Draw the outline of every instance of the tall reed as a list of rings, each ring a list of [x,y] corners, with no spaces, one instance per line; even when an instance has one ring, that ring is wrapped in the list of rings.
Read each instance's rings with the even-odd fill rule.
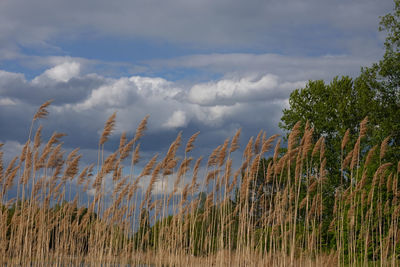
[[[47,109],[51,102],[45,102],[34,116],[28,138],[19,156],[4,165],[4,154],[0,149],[0,263],[12,265],[77,264],[97,265],[130,264],[180,265],[257,266],[295,266],[299,265],[326,266],[346,265],[353,266],[399,266],[400,239],[399,220],[400,210],[398,182],[400,163],[385,161],[385,152],[391,145],[389,136],[380,146],[368,147],[362,141],[366,135],[367,119],[362,120],[357,141],[351,146],[349,130],[344,135],[341,148],[340,184],[328,195],[327,181],[331,177],[326,168],[325,142],[323,136],[314,143],[312,127],[307,123],[303,128],[298,122],[289,136],[287,149],[282,149],[278,134],[268,138],[263,130],[243,147],[242,162],[234,162],[239,145],[240,130],[213,151],[204,165],[201,157],[195,160],[190,154],[194,148],[198,132],[188,139],[182,158],[178,154],[183,139],[180,132],[163,157],[155,155],[141,169],[135,170],[140,159],[140,140],[146,129],[148,116],[140,123],[134,136],[129,140],[127,132],[121,135],[119,146],[113,153],[106,153],[105,146],[113,131],[116,119],[115,113],[108,119],[99,141],[98,162],[86,167],[78,166],[82,156],[77,149],[67,154],[62,145],[63,134],[54,133],[45,144],[42,140],[42,127],[38,126],[32,141],[31,135],[35,128],[35,124],[48,115]],[[335,196],[333,201],[327,202],[328,196]]]

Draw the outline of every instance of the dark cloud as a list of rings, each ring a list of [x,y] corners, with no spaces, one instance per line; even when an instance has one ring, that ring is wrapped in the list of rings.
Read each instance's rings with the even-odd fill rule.
[[[74,77],[67,81],[50,80],[45,82],[30,82],[25,79],[24,75],[6,72],[0,70],[0,96],[3,98],[7,98],[14,99],[37,106],[50,99],[54,99],[55,104],[63,104],[79,102],[87,98],[93,89],[97,88],[105,83],[105,79],[95,75],[89,75],[82,77]]]
[[[0,2],[0,47],[9,51],[8,56],[12,56],[12,47],[20,46],[57,51],[51,44],[56,40],[71,40],[79,38],[116,37],[127,39],[141,39],[167,42],[201,48],[256,49],[267,51],[289,53],[324,54],[333,51],[337,53],[353,51],[354,40],[376,40],[372,46],[376,48],[379,44],[376,34],[379,17],[392,10],[393,2],[389,0],[359,0],[353,1],[337,0],[333,1],[319,0],[278,1],[274,0],[228,1],[183,1],[179,0],[165,1],[104,1],[80,1],[76,0],[66,1],[43,0],[33,1],[14,0]]]
[[[355,76],[359,74],[361,66],[367,66],[378,59],[383,53],[383,49],[369,57],[349,55],[328,55],[311,57],[305,56],[291,56],[276,54],[224,53],[204,54],[184,56],[165,60],[150,60],[146,63],[154,69],[171,69],[182,68],[207,70],[211,72],[221,73],[229,78],[233,75],[237,77],[252,75],[260,75],[260,73],[268,73],[276,75],[286,81],[293,82],[312,79],[324,79],[328,80],[337,75],[346,75]]]

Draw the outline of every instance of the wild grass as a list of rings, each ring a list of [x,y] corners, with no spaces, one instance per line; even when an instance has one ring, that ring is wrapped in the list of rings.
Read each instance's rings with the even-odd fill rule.
[[[296,124],[288,138],[287,149],[281,149],[281,140],[277,134],[268,138],[263,130],[243,147],[242,162],[234,163],[232,153],[238,153],[240,130],[213,151],[207,159],[191,157],[199,133],[195,133],[186,143],[183,158],[178,156],[183,140],[180,132],[164,156],[154,155],[141,170],[136,170],[140,157],[140,140],[146,129],[148,117],[144,118],[131,140],[125,132],[121,136],[119,146],[109,155],[105,155],[105,145],[115,126],[115,113],[108,119],[99,141],[97,163],[84,167],[79,165],[82,156],[77,148],[67,155],[61,144],[62,133],[54,133],[45,144],[41,139],[42,126],[38,126],[32,141],[32,133],[36,123],[48,115],[47,108],[51,102],[45,102],[34,116],[28,139],[19,155],[3,167],[3,152],[0,151],[0,263],[10,265],[53,265],[146,264],[160,266],[358,266],[398,266],[400,262],[400,237],[399,222],[400,210],[398,182],[400,163],[385,162],[385,152],[390,146],[390,136],[380,146],[366,147],[362,141],[366,137],[367,119],[361,122],[358,139],[351,146],[349,131],[344,135],[341,147],[340,185],[333,187],[328,184],[329,174],[326,169],[325,143],[323,136],[315,142],[312,137],[313,129],[308,125]],[[154,194],[155,184],[163,184],[162,193]],[[106,187],[105,179],[112,179],[112,187]],[[15,198],[9,198],[13,187],[17,193]],[[174,185],[172,191],[167,189],[168,180]],[[147,188],[141,186],[144,179],[149,181]],[[93,197],[82,197],[92,192]],[[204,168],[204,177],[199,175]]]

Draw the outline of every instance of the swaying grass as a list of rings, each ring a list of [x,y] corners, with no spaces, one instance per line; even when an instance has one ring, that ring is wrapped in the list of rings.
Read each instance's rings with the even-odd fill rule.
[[[140,171],[134,171],[139,159],[140,139],[146,130],[147,116],[141,122],[133,138],[129,140],[125,132],[121,136],[119,147],[105,158],[104,147],[115,126],[115,113],[106,122],[99,144],[97,164],[79,168],[80,157],[78,148],[66,155],[59,140],[64,134],[54,133],[46,144],[42,144],[41,135],[42,127],[38,127],[32,141],[31,135],[36,122],[48,114],[47,109],[50,102],[45,102],[34,116],[28,139],[19,156],[3,167],[3,151],[0,155],[0,263],[13,265],[74,264],[143,264],[193,266],[203,265],[234,266],[335,266],[340,265],[361,266],[399,266],[400,244],[399,215],[400,209],[398,183],[400,164],[385,162],[385,152],[390,145],[390,138],[385,139],[380,146],[369,148],[363,146],[368,120],[361,121],[359,136],[354,145],[349,145],[349,132],[343,137],[340,185],[336,187],[328,186],[328,174],[325,168],[325,145],[323,136],[314,144],[312,137],[313,129],[307,124],[302,130],[300,123],[296,124],[288,138],[287,148],[283,154],[280,148],[281,141],[277,135],[269,137],[262,131],[245,145],[240,167],[235,171],[232,154],[239,148],[240,130],[211,153],[207,160],[195,159],[190,156],[199,133],[194,134],[187,142],[181,161],[177,154],[182,143],[181,133],[177,136],[164,156],[156,155]],[[154,195],[154,186],[161,181],[164,186],[162,194]],[[105,188],[105,178],[112,179],[113,188]],[[17,189],[17,198],[9,199],[11,188]],[[148,188],[139,188],[143,179],[149,179]],[[173,178],[173,192],[167,190],[167,182]],[[89,190],[95,194],[89,199],[83,197]],[[199,177],[201,167],[205,169],[205,177]],[[267,160],[263,159],[269,151],[272,156]]]

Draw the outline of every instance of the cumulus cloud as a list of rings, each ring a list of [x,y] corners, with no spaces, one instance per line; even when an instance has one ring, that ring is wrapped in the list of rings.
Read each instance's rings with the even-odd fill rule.
[[[270,94],[278,94],[278,77],[271,75],[265,75],[260,78],[254,77],[246,77],[236,80],[231,80],[225,79],[215,82],[199,84],[192,87],[189,93],[189,98],[191,102],[203,105],[209,105],[224,104],[231,105],[240,102],[246,102],[258,100],[264,100]]]
[[[208,125],[215,127],[219,127],[230,117],[235,117],[234,115],[238,113],[241,109],[244,106],[240,104],[237,104],[233,105],[223,105],[207,106],[199,108],[199,112],[197,114],[199,120],[205,124]]]
[[[185,112],[181,110],[176,110],[178,111],[174,111],[170,118],[167,121],[167,122],[163,124],[164,127],[169,128],[176,128],[185,126],[186,122],[186,117]]]
[[[68,82],[71,78],[76,77],[79,75],[81,65],[77,62],[65,62],[63,63],[55,66],[47,70],[42,74],[34,79],[32,80],[33,84],[44,83],[52,81],[57,82]]]
[[[130,82],[128,78],[121,78],[121,79],[108,83],[97,88],[90,92],[90,96],[81,103],[76,104],[76,110],[81,111],[86,110],[98,107],[108,108],[109,107],[124,107],[130,104],[135,104],[133,103],[137,101],[130,102],[135,99],[137,88],[135,84]]]
[[[31,104],[39,105],[49,99],[54,99],[56,104],[71,103],[75,103],[86,98],[94,88],[96,88],[105,83],[106,78],[95,74],[89,74],[81,75],[79,72],[80,64],[75,62],[65,62],[52,67],[30,81],[26,79],[25,75],[20,73],[16,73],[0,70],[0,97],[9,99],[13,101],[25,101]]]
[[[171,82],[161,78],[153,78],[135,76],[131,77],[124,77],[117,79],[109,79],[108,82],[92,91],[89,97],[83,102],[76,105],[77,110],[83,110],[98,107],[102,107],[106,108],[111,107],[124,107],[133,105],[142,98],[151,99],[172,99],[181,91],[179,88],[175,88]]]
[[[168,146],[177,128],[187,131],[188,136],[201,129],[209,134],[226,129],[230,133],[242,126],[251,129],[259,128],[258,121],[264,121],[266,127],[276,128],[275,124],[280,112],[273,111],[281,100],[287,98],[293,84],[275,75],[268,74],[257,76],[228,77],[212,82],[189,85],[171,81],[158,77],[149,77],[135,76],[115,78],[107,78],[97,74],[82,74],[78,71],[79,65],[68,62],[57,65],[45,71],[32,80],[28,80],[21,74],[1,71],[0,124],[4,130],[3,134],[4,138],[24,142],[25,135],[16,132],[25,132],[31,118],[38,106],[49,98],[55,99],[50,109],[50,115],[46,120],[48,131],[60,131],[69,134],[65,139],[66,144],[72,147],[79,146],[84,149],[95,149],[105,121],[112,112],[117,111],[117,129],[111,139],[116,138],[122,131],[134,132],[138,124],[146,115],[150,115],[149,126],[150,137],[154,138],[153,147],[159,142],[161,148]],[[12,121],[17,127],[8,127]],[[52,79],[43,79],[43,77],[52,77]],[[266,117],[260,114],[270,114]],[[253,120],[248,120],[249,115]]]

